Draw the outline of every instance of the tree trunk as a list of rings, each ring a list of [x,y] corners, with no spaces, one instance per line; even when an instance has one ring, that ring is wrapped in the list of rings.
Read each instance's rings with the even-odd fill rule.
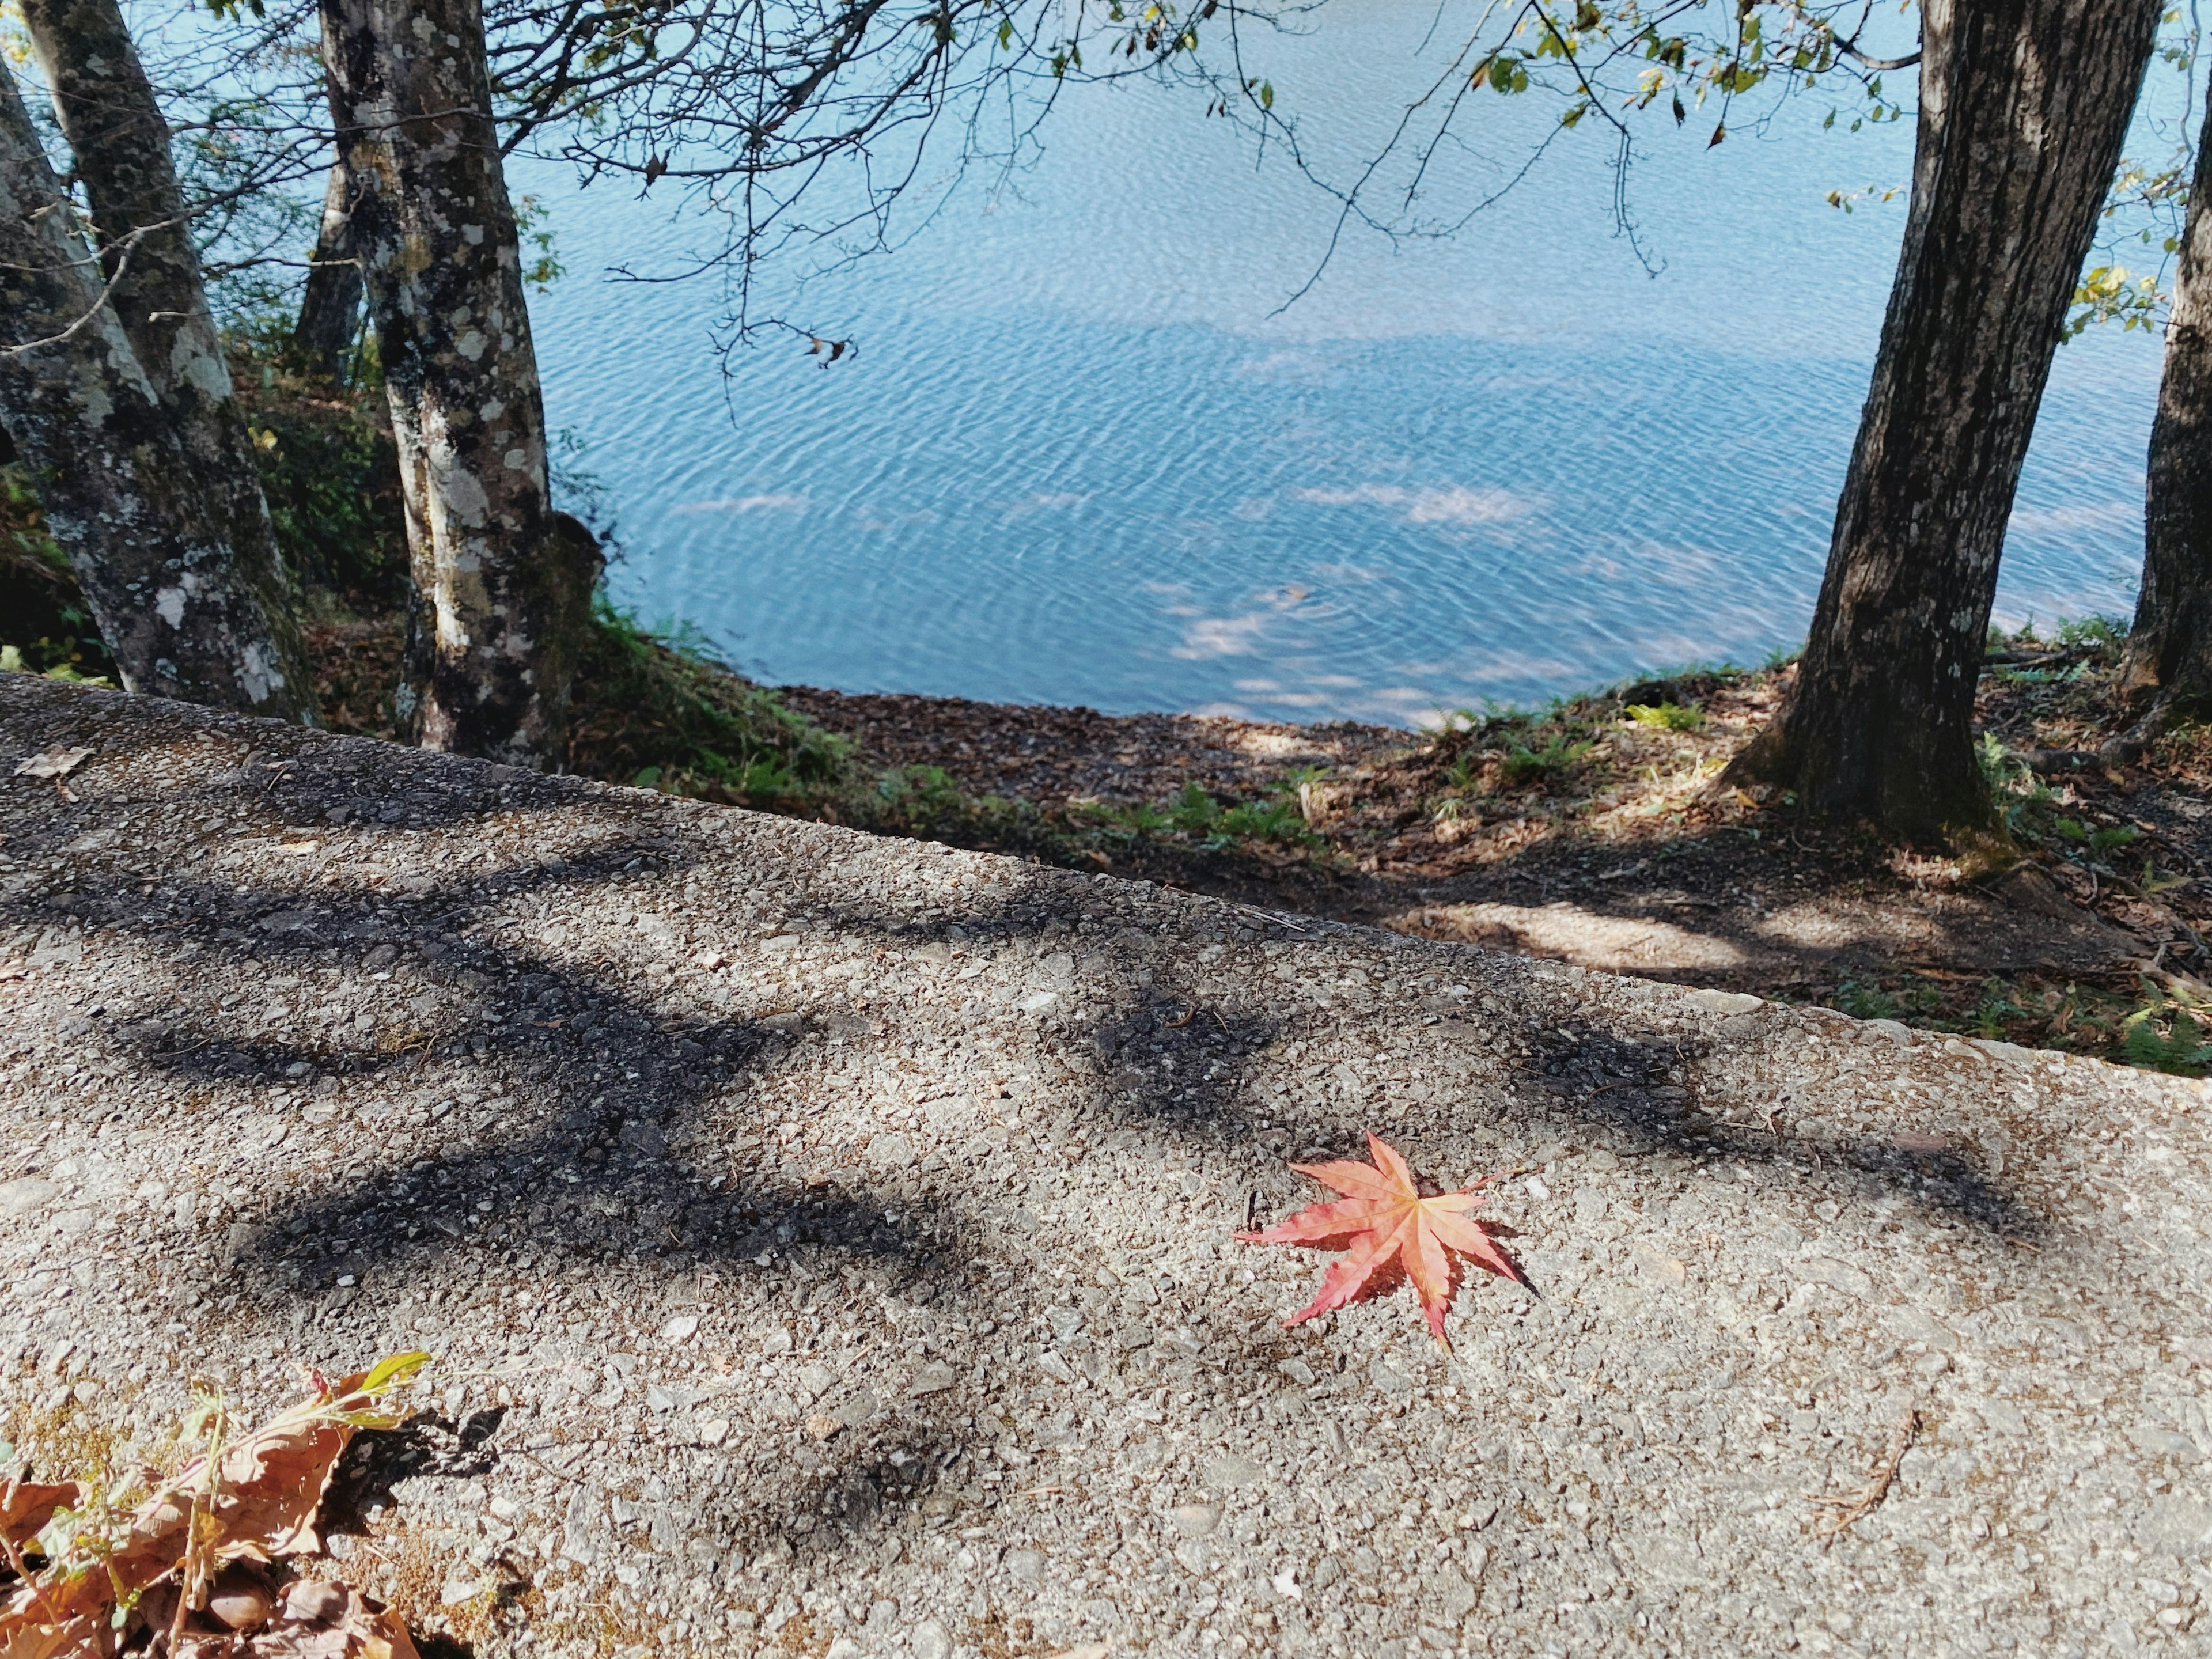
[[[1986,825],[1991,803],[1974,750],[1971,717],[2005,529],[2052,356],[2121,149],[2160,15],[2158,0],[1923,0],[1919,115],[1911,208],[1868,401],[1839,505],[1826,571],[1795,690],[1784,711],[1729,770],[1735,780],[1763,779],[1796,790],[1802,808],[1816,816],[1868,819],[1905,837],[1933,837]]]
[[[422,744],[543,769],[563,759],[568,697],[601,562],[597,545],[580,524],[551,508],[542,399],[523,292],[518,238],[491,115],[480,6],[472,0],[321,0],[324,52],[340,149],[358,189],[351,223],[380,345],[400,457],[415,591],[400,714]]]
[[[299,717],[308,681],[292,676],[256,583],[242,580],[223,522],[112,309],[103,301],[99,264],[82,239],[11,76],[0,65],[0,421],[34,477],[50,532],[71,560],[92,611],[128,689],[283,718]]]
[[[2212,713],[2212,107],[2209,107],[2197,146],[2167,330],[2162,381],[2148,452],[2145,560],[2136,612],[2118,687],[2121,695],[2141,715],[2134,727],[2109,746],[2115,758],[2130,758],[2173,717]]]
[[[359,332],[363,286],[351,228],[353,204],[351,176],[342,153],[334,158],[328,177],[318,240],[307,276],[293,341],[298,352],[329,380],[336,383],[345,379],[346,358]]]
[[[313,680],[294,610],[295,599],[264,496],[246,419],[234,393],[222,343],[212,319],[172,158],[169,133],[114,0],[25,0],[24,15],[90,208],[113,313],[197,473],[229,549],[228,580],[250,590],[283,691],[283,713],[313,723]]]

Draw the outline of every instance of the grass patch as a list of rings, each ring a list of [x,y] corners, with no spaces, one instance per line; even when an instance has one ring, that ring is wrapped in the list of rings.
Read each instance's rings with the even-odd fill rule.
[[[1163,804],[1139,803],[1133,805],[1097,805],[1079,810],[1079,820],[1097,829],[1109,839],[1127,842],[1140,838],[1182,843],[1216,852],[1258,843],[1319,849],[1325,842],[1311,831],[1298,800],[1297,782],[1310,782],[1310,778],[1301,778],[1268,798],[1225,806],[1196,783],[1188,784],[1179,795]]]
[[[595,599],[592,638],[580,661],[572,708],[569,769],[586,775],[699,799],[764,807],[826,800],[849,790],[854,783],[850,744],[783,705],[772,690],[755,685],[711,659],[696,635],[683,631],[655,632],[611,605],[602,593]]]
[[[1565,775],[1596,748],[1595,738],[1574,738],[1564,732],[1557,732],[1540,748],[1521,742],[1511,743],[1498,763],[1498,777],[1508,786],[1519,787],[1549,781]]]

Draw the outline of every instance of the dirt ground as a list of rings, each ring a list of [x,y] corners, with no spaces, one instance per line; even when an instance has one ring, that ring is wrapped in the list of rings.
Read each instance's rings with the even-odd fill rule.
[[[2184,732],[2124,772],[2087,760],[2114,720],[2108,699],[2115,641],[2094,628],[2055,642],[2024,636],[1995,651],[1979,696],[1986,758],[2022,860],[1999,873],[1800,822],[1790,801],[1717,787],[1724,763],[1771,714],[1789,672],[1703,672],[1431,733],[1345,723],[1313,727],[786,689],[784,701],[858,744],[864,763],[879,768],[939,768],[962,791],[1024,799],[1085,836],[1081,856],[1094,866],[1258,904],[1696,985],[1738,990],[2195,1073],[2212,1059],[2191,1012],[2205,997],[2212,732]],[[1163,823],[1194,786],[1220,806],[1276,807],[1274,834],[1226,835],[1201,811]]]

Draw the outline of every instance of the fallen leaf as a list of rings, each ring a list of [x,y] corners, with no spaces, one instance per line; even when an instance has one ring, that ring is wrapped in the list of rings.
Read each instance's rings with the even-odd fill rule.
[[[1402,1276],[1413,1283],[1433,1336],[1449,1351],[1443,1324],[1454,1294],[1454,1255],[1463,1258],[1498,1275],[1526,1284],[1517,1267],[1466,1212],[1481,1202],[1480,1186],[1426,1196],[1403,1156],[1371,1132],[1367,1136],[1372,1165],[1347,1160],[1289,1166],[1346,1195],[1343,1201],[1311,1206],[1271,1228],[1235,1235],[1242,1242],[1297,1244],[1347,1253],[1329,1268],[1312,1304],[1284,1321],[1290,1325],[1388,1290]]]
[[[358,1429],[394,1427],[405,1414],[387,1409],[382,1396],[410,1381],[428,1356],[417,1352],[392,1356],[371,1370],[329,1383],[318,1378],[314,1393],[259,1429],[191,1462],[112,1530],[91,1516],[49,1522],[42,1540],[49,1563],[0,1599],[0,1659],[42,1659],[46,1654],[103,1654],[118,1601],[139,1617],[164,1594],[174,1601],[173,1580],[241,1560],[259,1562],[320,1549],[313,1520],[337,1458]],[[341,1659],[413,1659],[414,1650],[395,1620],[396,1643],[383,1627],[381,1610],[360,1615],[358,1638],[321,1632],[319,1645],[270,1649],[269,1654],[336,1655]],[[233,1646],[218,1650],[225,1656],[260,1650]],[[96,1632],[89,1644],[73,1632]]]
[[[27,1619],[19,1624],[13,1617],[16,1603],[26,1593],[20,1590],[0,1613],[0,1659],[78,1659],[79,1656],[105,1653],[110,1633],[104,1621],[85,1617],[73,1618],[59,1625],[48,1625]]]
[[[58,779],[65,776],[94,752],[91,748],[70,749],[55,746],[21,761],[14,769],[14,775],[43,779]]]
[[[827,1413],[815,1413],[806,1417],[805,1425],[808,1432],[817,1441],[826,1442],[842,1431],[846,1425],[839,1418]]]
[[[403,1622],[377,1601],[349,1585],[333,1581],[301,1580],[289,1587],[284,1603],[265,1629],[238,1649],[239,1659],[419,1659]]]
[[[45,1528],[58,1510],[77,1507],[82,1498],[82,1488],[75,1482],[46,1485],[11,1482],[0,1490],[0,1530],[9,1544],[21,1547]]]

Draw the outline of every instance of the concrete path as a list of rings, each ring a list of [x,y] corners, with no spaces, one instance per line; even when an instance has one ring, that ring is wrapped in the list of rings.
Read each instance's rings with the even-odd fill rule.
[[[364,1446],[347,1469],[339,1569],[479,1655],[1151,1655],[2205,1653],[2212,1644],[2207,1105],[2198,1084],[1240,908],[1115,881],[425,756],[0,675],[0,1397],[9,1435],[46,1471],[155,1441],[201,1372],[257,1410],[288,1398],[295,1361],[343,1369],[414,1345],[440,1356],[433,1418]],[[1520,1166],[1492,1206],[1540,1294],[1470,1282],[1438,1354],[1405,1292],[1289,1330],[1325,1259],[1230,1239],[1317,1195],[1285,1160],[1354,1152],[1372,1126],[1445,1185]],[[1832,1540],[1818,1497],[1863,1495],[1890,1458],[1895,1481]],[[90,750],[60,779],[6,775],[26,757]]]

